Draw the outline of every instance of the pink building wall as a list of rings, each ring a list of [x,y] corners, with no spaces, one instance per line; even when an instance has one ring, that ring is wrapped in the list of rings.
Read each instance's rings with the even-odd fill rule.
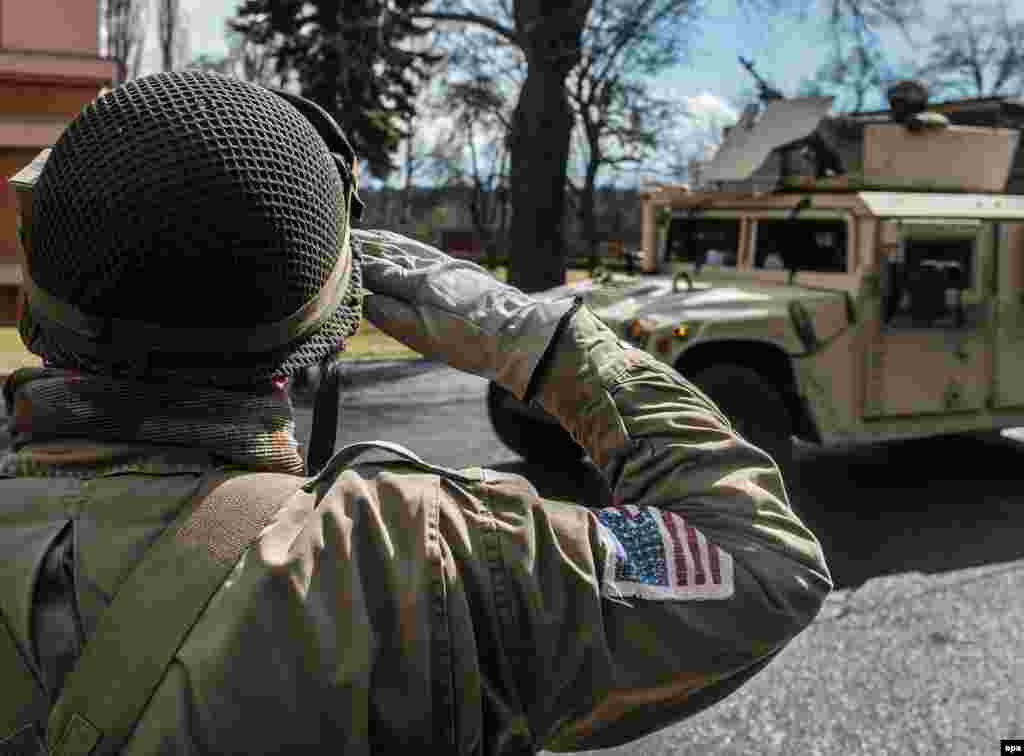
[[[1,0],[0,5],[0,48],[7,50],[49,51],[64,55],[69,53],[96,58],[98,54],[98,3],[94,0]]]
[[[53,144],[71,119],[114,79],[115,62],[100,58],[98,48],[98,0],[0,0],[0,176],[8,178],[29,162],[40,150]],[[16,239],[16,203],[13,190],[5,182],[0,194],[0,323],[10,323],[17,319],[20,299],[21,267]]]

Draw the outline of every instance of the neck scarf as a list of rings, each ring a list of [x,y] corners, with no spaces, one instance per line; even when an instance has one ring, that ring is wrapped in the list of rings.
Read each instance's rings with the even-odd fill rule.
[[[284,383],[268,384],[265,390],[238,391],[165,382],[144,382],[46,367],[19,369],[12,374],[3,389],[12,448],[16,451],[29,444],[74,439],[98,442],[169,445],[201,450],[231,463],[255,469],[303,475],[304,467],[295,436],[291,403]]]

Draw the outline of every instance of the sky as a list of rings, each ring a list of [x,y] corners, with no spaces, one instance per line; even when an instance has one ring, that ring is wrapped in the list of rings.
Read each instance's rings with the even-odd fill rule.
[[[702,26],[702,33],[695,41],[696,48],[690,61],[668,73],[663,79],[667,93],[679,96],[693,96],[710,93],[726,99],[734,99],[751,84],[750,78],[737,62],[736,57],[740,53],[753,58],[764,74],[775,77],[776,85],[784,89],[795,88],[806,71],[812,71],[825,56],[825,44],[807,46],[808,33],[816,24],[814,19],[803,22],[793,18],[760,19],[747,17],[737,11],[733,0],[710,0],[708,14]],[[225,20],[232,15],[238,4],[238,0],[182,0],[188,14],[192,49],[195,54],[204,52],[216,55],[226,52],[223,31]]]
[[[761,75],[786,94],[795,95],[802,80],[810,76],[826,60],[830,48],[825,9],[829,0],[805,0],[811,9],[801,17],[795,14],[760,15],[744,11],[737,0],[705,0],[706,12],[692,43],[692,51],[687,61],[658,77],[652,84],[656,93],[670,100],[684,103],[694,116],[693,128],[698,129],[704,124],[727,122],[736,117],[738,105],[754,93],[754,81],[738,62],[737,55],[752,59]],[[234,13],[239,0],[182,0],[188,16],[192,54],[220,55],[226,52],[223,32],[225,20]],[[914,49],[898,32],[883,35],[883,41],[897,60],[914,58]],[[936,19],[942,16],[948,0],[922,0],[927,15]],[[1009,0],[1014,15],[1024,15],[1024,0]],[[925,41],[927,35],[918,33],[920,41]]]
[[[696,38],[690,60],[665,74],[659,81],[667,93],[680,97],[691,97],[709,93],[730,101],[735,100],[751,87],[752,81],[736,60],[739,53],[754,60],[760,72],[786,93],[794,93],[802,78],[809,75],[825,60],[828,50],[828,37],[824,27],[824,4],[822,0],[803,19],[793,14],[766,16],[743,11],[735,0],[706,0],[707,11]],[[182,0],[188,16],[193,53],[219,54],[226,51],[223,30],[225,20],[234,13],[239,0]],[[945,0],[923,0],[927,11],[940,11],[945,5]],[[895,35],[890,35],[890,41],[905,54],[910,54],[910,48]],[[1013,0],[1010,4],[1024,9],[1024,0]]]

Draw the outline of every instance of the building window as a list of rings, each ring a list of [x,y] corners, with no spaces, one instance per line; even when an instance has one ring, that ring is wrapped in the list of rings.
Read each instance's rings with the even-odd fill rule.
[[[847,273],[847,224],[841,220],[770,219],[757,221],[754,261],[755,268],[804,271],[824,273]]]

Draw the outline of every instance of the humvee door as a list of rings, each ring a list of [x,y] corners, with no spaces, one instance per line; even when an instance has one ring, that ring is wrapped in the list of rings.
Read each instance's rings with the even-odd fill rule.
[[[967,219],[888,219],[879,224],[881,297],[872,300],[877,310],[870,319],[874,338],[869,340],[865,416],[890,417],[939,414],[983,409],[991,393],[994,337],[991,275],[995,234],[993,222]]]
[[[997,226],[996,303],[996,326],[993,401],[993,407],[1024,406],[1024,222],[1002,222]]]

